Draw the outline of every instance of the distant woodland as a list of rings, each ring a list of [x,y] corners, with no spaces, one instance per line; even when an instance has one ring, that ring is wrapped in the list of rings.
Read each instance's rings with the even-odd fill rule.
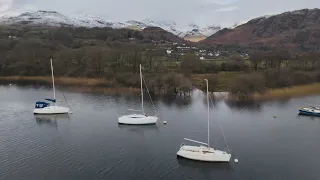
[[[218,50],[219,46],[211,46],[187,42],[174,35],[159,28],[147,28],[142,31],[138,31],[126,29],[96,28],[77,28],[63,27],[59,28],[47,27],[13,26],[2,26],[0,30],[0,76],[50,76],[50,70],[49,59],[53,59],[55,70],[55,75],[59,77],[82,77],[103,79],[113,82],[117,85],[127,87],[139,87],[138,65],[142,63],[144,75],[150,91],[156,94],[188,94],[194,86],[203,89],[203,83],[199,77],[207,77],[210,81],[210,91],[228,91],[240,98],[247,98],[258,92],[262,93],[270,88],[281,88],[311,83],[320,82],[320,52],[293,52],[288,49],[276,49],[264,51],[255,50],[229,49],[227,55],[221,55],[220,59],[210,60],[202,60],[193,52],[187,52],[183,55],[167,55],[166,49],[173,48],[173,44],[184,44],[188,46],[195,46],[201,49],[209,49]],[[242,57],[243,52],[249,53],[248,57]]]

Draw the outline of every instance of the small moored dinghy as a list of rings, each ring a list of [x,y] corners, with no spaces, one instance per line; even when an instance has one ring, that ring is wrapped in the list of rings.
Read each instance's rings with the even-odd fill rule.
[[[304,107],[299,109],[299,114],[302,115],[318,116],[320,116],[320,109],[319,107],[311,106],[309,107]]]
[[[58,106],[56,105],[55,88],[54,77],[53,70],[52,59],[50,59],[51,69],[52,74],[53,90],[53,99],[44,99],[48,102],[44,102],[40,101],[36,102],[34,112],[34,114],[65,114],[69,113],[70,109],[66,107]],[[49,103],[49,101],[50,102],[54,104],[52,105]]]

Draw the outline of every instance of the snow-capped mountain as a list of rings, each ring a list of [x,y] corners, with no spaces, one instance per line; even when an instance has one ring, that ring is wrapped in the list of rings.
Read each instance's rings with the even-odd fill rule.
[[[181,35],[183,32],[183,27],[178,27],[180,26],[175,23],[176,22],[170,21],[157,21],[149,19],[143,20],[143,22],[148,26],[152,26],[159,27],[165,30],[181,37],[182,37]]]
[[[116,21],[106,20],[102,18],[94,16],[82,14],[72,15],[64,15],[55,11],[36,11],[34,12],[27,12],[17,15],[6,15],[0,17],[0,24],[16,24],[35,25],[58,26],[64,26],[87,27],[100,27],[123,28],[131,28],[139,30],[152,26],[159,27],[163,29],[181,37],[201,36],[206,37],[210,36],[222,28],[220,26],[216,26],[200,27],[193,23],[186,25],[180,25],[175,22],[171,21],[157,21],[148,19],[141,21],[131,20],[123,22]]]
[[[133,27],[137,27],[137,29],[141,29],[140,30],[145,28],[149,26],[148,25],[142,22],[137,21],[133,20],[130,20],[126,22],[127,24],[128,25]]]
[[[126,26],[126,24],[119,22],[109,21],[105,21],[104,19],[97,17],[86,15],[67,16],[54,11],[38,11],[34,12],[26,12],[21,14],[17,16],[8,16],[10,15],[0,17],[0,23],[3,24],[21,24],[38,25],[59,26],[63,26],[90,27],[105,27],[122,28]]]

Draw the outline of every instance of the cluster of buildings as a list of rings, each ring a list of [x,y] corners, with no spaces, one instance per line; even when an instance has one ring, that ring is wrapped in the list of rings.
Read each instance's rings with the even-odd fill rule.
[[[201,60],[212,60],[217,59],[222,57],[226,57],[230,56],[230,53],[226,51],[216,51],[208,49],[201,48],[186,44],[182,43],[164,42],[159,42],[153,41],[157,47],[157,49],[159,49],[165,54],[169,57],[174,57],[178,59],[180,59],[176,57],[187,55],[185,54],[193,54],[197,56]],[[247,54],[243,54],[239,56],[243,57],[241,58],[246,58],[250,56]],[[146,50],[150,50],[152,49],[148,49]]]
[[[199,48],[193,46],[191,47],[184,44],[182,44],[180,45],[165,49],[166,54],[169,56],[173,54],[178,54],[182,56],[186,54],[194,54],[198,56],[200,60],[210,59],[214,59],[215,57],[219,57],[221,53],[218,51],[216,51],[216,52],[203,49],[199,49]]]

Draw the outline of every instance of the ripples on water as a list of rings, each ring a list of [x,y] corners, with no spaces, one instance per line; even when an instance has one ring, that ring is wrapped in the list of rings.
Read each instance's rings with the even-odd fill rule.
[[[202,92],[195,92],[191,98],[185,99],[178,98],[155,99],[157,113],[161,120],[165,120],[169,123],[165,125],[159,123],[153,126],[132,126],[118,125],[117,117],[124,113],[128,113],[127,108],[140,109],[140,96],[111,96],[100,94],[78,93],[69,92],[65,93],[73,112],[73,115],[63,115],[45,116],[32,114],[34,103],[52,95],[50,88],[39,87],[35,88],[31,87],[0,86],[0,179],[31,179],[58,179],[62,180],[101,179],[115,180],[170,179],[193,180],[220,179],[320,179],[320,174],[318,170],[320,153],[320,119],[302,116],[297,116],[297,106],[319,103],[320,97],[310,97],[260,103],[215,101],[211,109],[211,143],[216,147],[225,148],[217,121],[222,125],[233,153],[233,158],[238,158],[240,163],[218,164],[196,162],[175,157],[184,137],[203,141],[207,140],[206,121],[206,102]],[[152,113],[152,105],[146,97],[145,105],[147,112]],[[62,94],[58,92],[58,99],[63,100]]]

